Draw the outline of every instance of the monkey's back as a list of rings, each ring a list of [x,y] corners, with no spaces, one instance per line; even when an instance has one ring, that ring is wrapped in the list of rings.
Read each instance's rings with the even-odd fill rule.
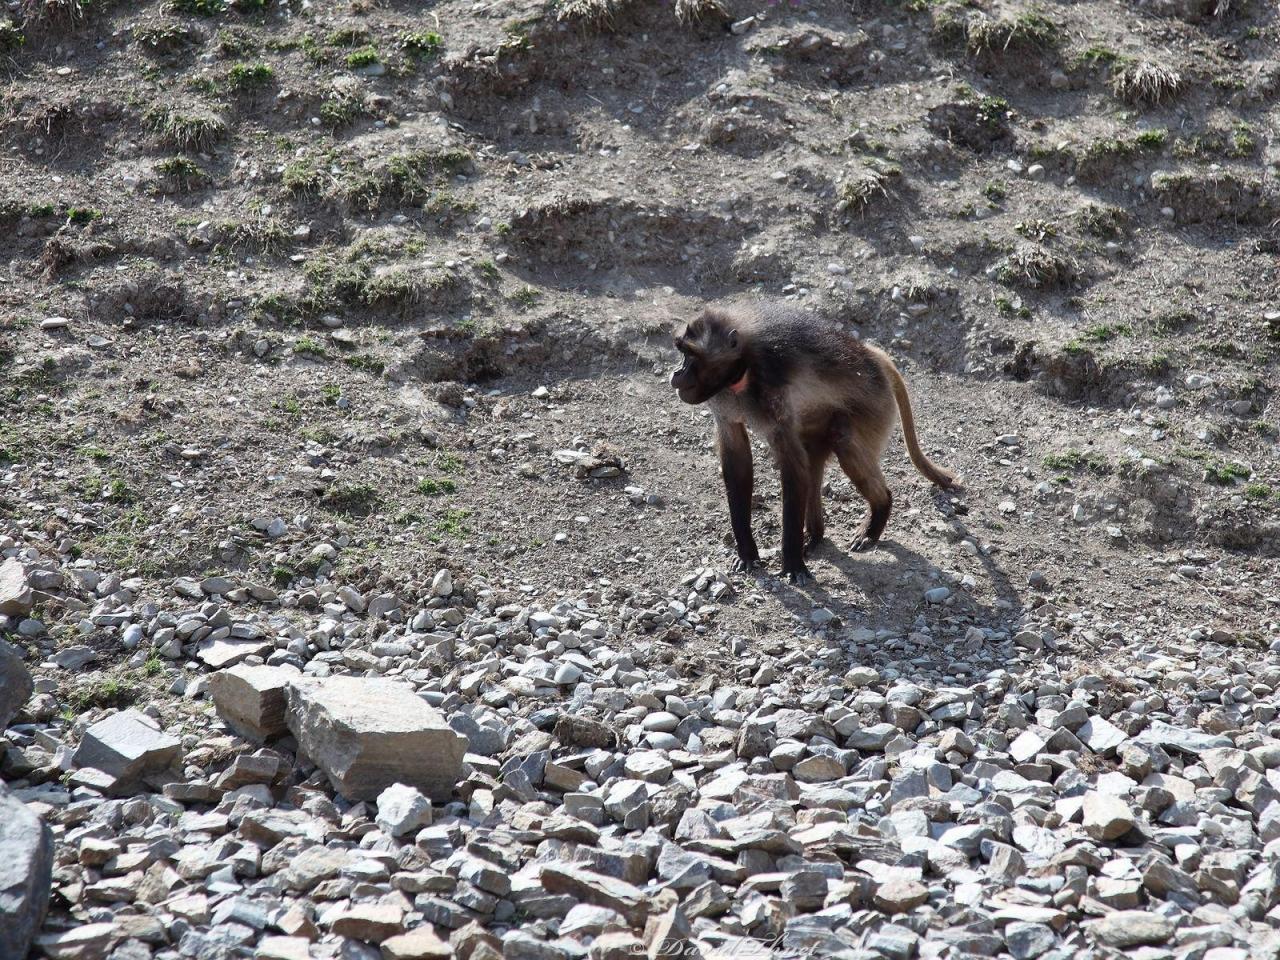
[[[764,389],[785,393],[792,414],[806,419],[821,412],[844,413],[857,417],[870,416],[879,419],[892,402],[891,387],[878,353],[831,322],[804,312],[775,304],[759,304],[734,314],[750,337],[756,368]]]

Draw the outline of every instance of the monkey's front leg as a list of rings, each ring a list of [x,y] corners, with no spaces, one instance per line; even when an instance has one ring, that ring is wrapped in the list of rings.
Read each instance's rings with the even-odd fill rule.
[[[781,476],[782,497],[782,572],[792,584],[805,585],[813,579],[804,562],[804,534],[810,478],[808,459],[803,449],[790,437],[781,437],[774,444]]]
[[[759,565],[759,552],[751,530],[751,509],[753,490],[753,462],[749,438],[744,424],[718,420],[717,444],[738,557],[735,569],[749,570]]]

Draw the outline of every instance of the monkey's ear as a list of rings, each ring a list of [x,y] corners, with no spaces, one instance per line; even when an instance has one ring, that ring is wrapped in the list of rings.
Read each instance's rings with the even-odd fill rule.
[[[728,336],[728,344],[731,349],[737,349],[739,345],[739,337],[737,329],[731,329]]]

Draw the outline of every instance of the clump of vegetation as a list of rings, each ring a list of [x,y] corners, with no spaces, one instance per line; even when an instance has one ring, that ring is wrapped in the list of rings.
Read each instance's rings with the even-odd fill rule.
[[[1076,450],[1070,450],[1063,453],[1046,455],[1043,459],[1044,465],[1052,470],[1077,472],[1083,470],[1099,475],[1106,475],[1112,472],[1112,468],[1104,456],[1092,452],[1086,453]]]
[[[560,0],[557,6],[557,18],[562,21],[574,21],[600,27],[610,26],[616,13],[629,4],[633,0]]]
[[[526,308],[531,307],[537,303],[540,298],[540,293],[537,289],[530,286],[525,286],[515,292],[511,297],[512,301]]]
[[[997,268],[996,275],[1000,282],[1012,285],[1021,285],[1039,289],[1062,285],[1070,281],[1076,272],[1073,264],[1065,257],[1055,254],[1041,246],[1026,245],[1018,248],[1008,255]]]
[[[178,12],[187,13],[207,17],[212,17],[222,14],[226,9],[226,0],[171,0],[173,9]]]
[[[724,21],[730,18],[730,12],[724,0],[675,0],[675,14],[680,23],[687,25],[694,25],[705,20],[714,22],[719,21]]]
[[[69,28],[75,25],[85,17],[88,0],[20,0],[19,10],[24,26],[59,28]]]
[[[68,704],[77,715],[96,708],[122,708],[134,704],[140,692],[134,687],[123,682],[117,677],[109,676],[96,679],[89,684],[76,688],[68,698]]]
[[[348,125],[367,112],[367,106],[363,91],[357,87],[336,87],[325,99],[320,108],[320,118],[327,127],[336,130]]]
[[[313,338],[306,336],[302,336],[295,341],[292,349],[295,354],[317,358],[322,358],[326,356],[326,352],[321,344]]]
[[[350,69],[356,70],[372,66],[380,62],[378,52],[374,46],[364,46],[349,53],[345,58],[345,64]]]
[[[1112,72],[1111,79],[1112,90],[1118,98],[1131,102],[1159,103],[1174,96],[1181,90],[1183,82],[1180,73],[1174,69],[1144,60],[1131,61],[1127,60],[1117,63]]]
[[[470,168],[472,161],[470,154],[461,150],[438,151],[423,150],[391,156],[380,168],[357,176],[348,182],[345,192],[347,201],[354,206],[373,210],[385,205],[420,204],[430,197],[441,177],[462,172]]]
[[[1056,48],[1060,40],[1060,30],[1055,23],[1037,11],[1028,11],[1013,17],[994,18],[975,12],[966,14],[958,9],[946,9],[935,16],[935,32],[945,42],[963,42],[972,55],[994,55],[1007,52],[1040,53]]]
[[[1262,483],[1253,483],[1246,486],[1244,492],[1245,496],[1257,500],[1264,500],[1278,495],[1269,485]]]
[[[352,516],[366,516],[376,510],[380,503],[380,498],[375,488],[368,483],[358,483],[352,484],[334,483],[321,498],[322,505],[337,513]]]
[[[163,159],[156,164],[155,169],[158,175],[185,191],[204,184],[208,181],[208,177],[204,170],[193,160],[189,157],[180,155]]]
[[[1123,208],[1110,205],[1088,203],[1074,214],[1075,220],[1085,232],[1104,239],[1115,239],[1123,236],[1131,218]]]
[[[887,196],[886,177],[875,169],[864,168],[841,181],[838,187],[836,209],[841,212],[849,211],[863,214],[868,206],[878,197]]]
[[[1031,240],[1041,241],[1057,236],[1057,228],[1051,223],[1042,219],[1032,219],[1025,221],[1021,221],[1014,225],[1014,231]]]
[[[330,32],[324,39],[325,45],[333,47],[355,47],[367,44],[370,37],[367,29],[360,27],[343,27]]]
[[[404,32],[399,39],[401,49],[408,55],[420,58],[437,57],[443,48],[443,40],[440,34],[432,32]]]
[[[1231,485],[1238,480],[1248,480],[1253,473],[1247,466],[1237,463],[1229,463],[1218,461],[1213,461],[1206,466],[1203,479],[1207,482],[1217,485],[1226,486]]]
[[[227,249],[238,251],[251,251],[271,255],[278,255],[287,247],[291,238],[288,230],[280,221],[269,217],[258,216],[245,221],[229,221],[218,224],[217,229],[222,237],[222,244]]]
[[[438,478],[424,477],[417,483],[417,491],[427,496],[436,496],[455,493],[457,489],[457,482],[449,478]]]
[[[66,214],[68,224],[81,225],[93,222],[102,219],[104,215],[102,211],[95,208],[83,207],[76,207],[72,206],[67,208]]]
[[[11,21],[5,20],[0,23],[0,51],[12,52],[21,47],[25,42],[25,37],[20,27]]]
[[[1133,331],[1127,324],[1098,324],[1087,329],[1083,332],[1082,339],[1087,342],[1098,343],[1104,343],[1120,335],[1129,335]]]
[[[270,65],[260,62],[235,64],[229,70],[226,77],[226,85],[230,90],[239,92],[262,89],[271,83],[274,78],[274,70]]]
[[[181,151],[204,152],[227,136],[227,126],[223,120],[210,114],[185,114],[169,108],[159,107],[149,112],[144,120],[164,143]]]
[[[324,180],[322,172],[314,161],[310,159],[298,159],[287,164],[281,174],[282,185],[291,193],[298,195],[307,195],[318,194],[322,189]]]

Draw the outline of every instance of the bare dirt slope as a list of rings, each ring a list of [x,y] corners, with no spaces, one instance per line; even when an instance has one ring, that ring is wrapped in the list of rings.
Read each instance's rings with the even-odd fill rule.
[[[815,602],[847,624],[903,632],[924,620],[947,633],[1013,624],[1022,606],[1043,601],[1139,613],[1165,632],[1201,625],[1257,642],[1274,595],[1280,509],[1273,396],[1280,330],[1275,293],[1277,27],[1266,6],[1193,2],[1029,4],[843,3],[731,4],[736,33],[715,17],[684,26],[669,3],[623,3],[599,22],[539,3],[227,4],[183,1],[84,9],[53,2],[8,35],[3,216],[9,253],[1,333],[3,512],[149,583],[188,573],[236,571],[288,587],[314,576],[403,578],[436,554],[480,574],[553,592],[608,580],[616,589],[666,591],[699,566],[725,567],[727,525],[704,415],[680,406],[664,382],[672,323],[712,297],[785,297],[886,346],[909,374],[926,443],[967,481],[961,497],[934,497],[895,446],[888,457],[899,508],[879,553],[855,558],[843,549],[862,507],[842,476],[830,479],[833,542],[817,562],[818,589],[801,595],[767,577],[744,587],[769,599],[724,609],[718,631],[759,635],[806,625]],[[553,451],[601,446],[610,477],[580,479]],[[313,532],[264,543],[252,520],[308,514]],[[758,524],[777,542],[776,480],[762,470]],[[317,570],[310,549],[336,528],[351,544]],[[926,610],[924,589],[951,586],[947,604]],[[633,506],[626,487],[640,487],[661,504]]]
[[[634,0],[20,2],[0,29],[5,80],[0,190],[0,549],[49,559],[32,616],[0,620],[31,663],[45,665],[32,714],[58,732],[20,735],[44,759],[11,773],[39,786],[59,775],[55,747],[96,709],[146,702],[171,722],[202,692],[165,611],[205,595],[251,602],[304,652],[338,585],[423,603],[442,566],[488,607],[566,601],[621,626],[637,650],[701,685],[759,676],[761,651],[813,689],[862,664],[932,684],[981,681],[991,669],[1118,677],[1163,653],[1248,677],[1280,634],[1280,299],[1278,291],[1280,20],[1263,0],[727,2]],[[842,475],[829,476],[829,542],[811,563],[817,585],[796,590],[775,575],[729,575],[732,553],[707,414],[680,404],[668,385],[673,327],[710,299],[783,299],[883,345],[904,369],[929,454],[963,476],[963,491],[941,495],[913,471],[897,438],[886,456],[897,508],[879,550],[847,551],[864,506]],[[764,547],[779,541],[778,482],[758,448],[756,529]],[[59,901],[56,923],[71,927],[83,917]],[[143,650],[123,625],[147,621]],[[800,642],[824,655],[787,660]]]

